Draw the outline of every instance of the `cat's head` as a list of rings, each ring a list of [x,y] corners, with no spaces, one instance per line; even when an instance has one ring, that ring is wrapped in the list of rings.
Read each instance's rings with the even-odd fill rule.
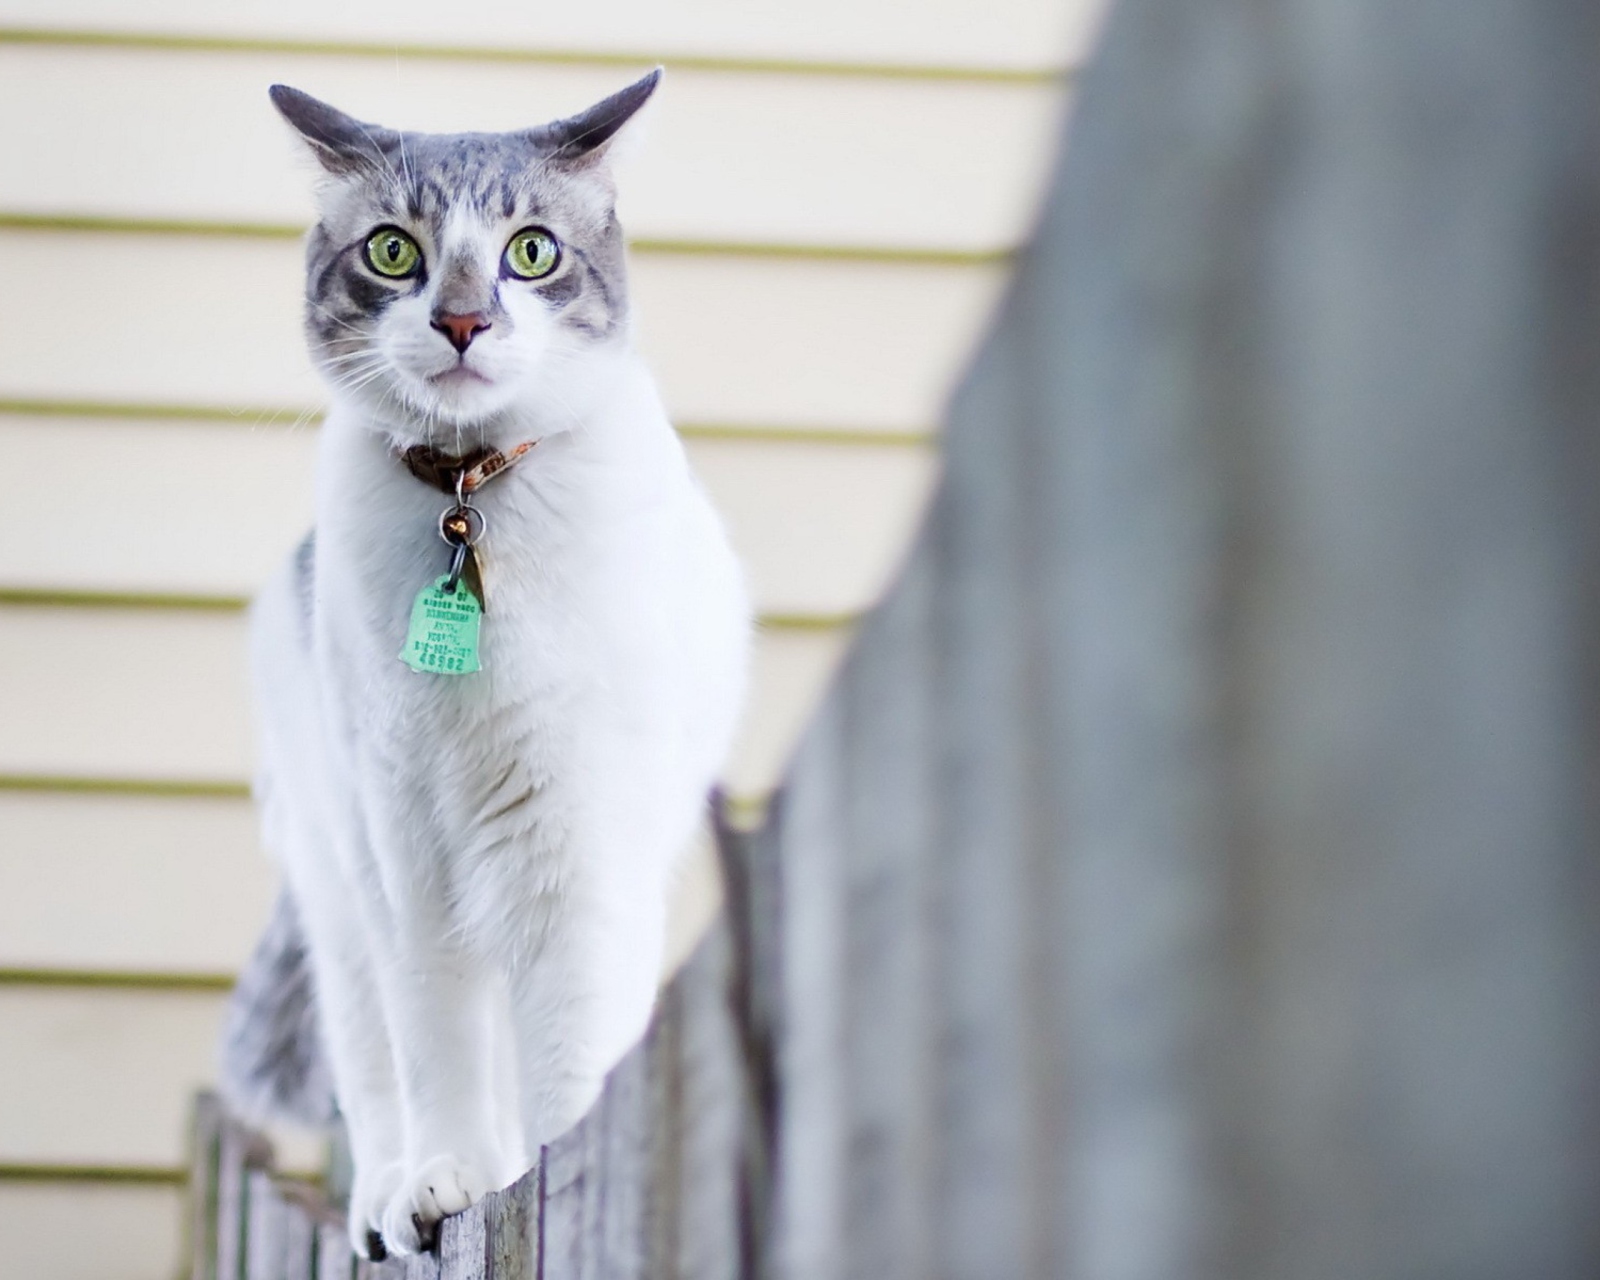
[[[617,223],[607,153],[619,131],[653,93],[660,69],[576,116],[517,132],[443,135],[401,132],[358,121],[299,91],[279,84],[270,90],[273,104],[306,141],[327,174],[318,189],[319,218],[307,245],[306,328],[313,358],[340,398],[360,404],[398,440],[442,442],[470,427],[487,434],[507,416],[559,431],[626,340],[628,312],[622,231]]]

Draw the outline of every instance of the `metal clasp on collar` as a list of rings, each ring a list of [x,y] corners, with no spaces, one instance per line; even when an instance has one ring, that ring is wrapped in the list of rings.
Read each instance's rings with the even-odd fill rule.
[[[439,520],[439,532],[442,539],[453,548],[452,560],[447,580],[442,588],[452,595],[458,586],[473,546],[483,537],[487,526],[486,516],[472,505],[465,486],[466,470],[456,470],[454,481],[456,503],[441,513]]]

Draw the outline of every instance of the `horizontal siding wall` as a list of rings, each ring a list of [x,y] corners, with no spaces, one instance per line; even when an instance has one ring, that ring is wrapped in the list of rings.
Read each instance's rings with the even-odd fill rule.
[[[1080,57],[1099,19],[1099,0],[1005,0],[984,5],[971,0],[822,0],[802,6],[743,3],[739,0],[680,0],[667,6],[647,0],[617,0],[604,6],[544,6],[534,10],[515,0],[478,0],[472,5],[442,6],[418,0],[379,4],[364,0],[332,7],[313,0],[238,0],[223,6],[195,0],[144,0],[135,6],[120,0],[7,0],[6,21],[14,27],[79,31],[92,35],[140,33],[160,39],[291,40],[352,43],[386,55],[396,48],[475,49],[496,57],[598,61],[642,56],[692,62],[757,62],[855,68],[873,72],[933,70],[980,75],[1049,74]]]
[[[244,798],[0,790],[0,882],[8,888],[0,897],[0,970],[24,970],[227,975],[243,964],[273,891],[275,873],[259,851],[255,815]],[[178,885],[186,901],[205,904],[205,910],[173,910]]]
[[[7,1107],[0,1115],[0,1162],[70,1166],[117,1166],[175,1168],[183,1163],[189,1091],[212,1077],[224,993],[216,991],[140,991],[41,986],[10,986],[0,990],[0,1024],[6,1028],[6,1053],[0,1057],[0,1088],[10,1097],[30,1097],[30,1107]]]
[[[246,622],[242,612],[209,609],[69,607],[0,604],[0,704],[8,709],[0,725],[0,777],[63,777],[128,778],[243,785],[251,776],[253,756],[246,677]],[[839,626],[769,628],[757,636],[752,695],[726,781],[736,795],[759,793],[775,781],[789,747],[835,665],[848,630]]]
[[[1065,88],[1058,81],[1001,82],[842,78],[669,68],[665,88],[622,160],[620,214],[630,235],[644,240],[990,254],[1015,245],[1032,215],[1033,179],[1054,139]],[[9,118],[49,118],[48,131],[10,130],[0,140],[0,206],[11,212],[113,214],[120,217],[300,228],[312,218],[307,162],[292,135],[266,103],[265,86],[288,82],[357,114],[392,126],[436,131],[521,128],[574,111],[606,95],[649,67],[528,66],[464,60],[408,61],[398,77],[394,58],[6,45],[0,30],[0,110]],[[51,161],[61,146],[93,162],[66,166]],[[78,91],[92,80],[96,95]]]
[[[59,456],[71,458],[72,483],[50,489],[52,519],[73,536],[36,539],[37,512],[26,503],[0,504],[0,601],[6,590],[189,594],[237,600],[259,589],[311,522],[311,472],[317,432],[314,425],[282,422],[131,420],[0,413],[0,456],[23,457],[46,438]],[[838,617],[858,612],[877,597],[898,559],[905,531],[919,512],[935,474],[935,451],[919,444],[803,442],[736,438],[690,438],[691,462],[726,518],[761,611],[766,615]]]
[[[30,1280],[170,1280],[180,1272],[184,1194],[178,1184],[13,1180],[0,1182],[0,1232],[6,1240],[6,1274]]]
[[[29,124],[0,133],[0,351],[0,456],[44,459],[51,533],[39,538],[35,503],[0,504],[0,1002],[0,1230],[11,1243],[2,1270],[43,1280],[169,1277],[176,1271],[184,1110],[193,1087],[211,1079],[224,986],[246,956],[276,887],[246,793],[251,764],[242,606],[306,529],[323,393],[299,338],[300,233],[311,218],[310,167],[265,101],[268,83],[291,82],[372,120],[423,129],[519,127],[584,107],[661,59],[669,73],[638,142],[622,157],[620,213],[632,239],[637,331],[698,471],[727,520],[763,613],[753,701],[726,784],[742,804],[759,805],[842,655],[854,619],[889,582],[938,472],[931,426],[1006,283],[1010,252],[1028,232],[1046,157],[1070,105],[1071,71],[1092,34],[1099,3],[1034,0],[823,0],[807,7],[629,0],[606,6],[248,3],[203,6],[194,0],[9,0],[0,19],[0,116]],[[704,847],[691,859],[674,914],[674,955],[684,955],[719,900],[715,863]],[[314,1163],[315,1147],[289,1140],[290,1162]]]
[[[637,255],[631,279],[641,344],[656,371],[674,419],[688,423],[849,428],[925,432],[997,296],[1004,275],[996,267],[673,254]],[[299,410],[320,406],[325,397],[300,338],[302,252],[295,241],[239,236],[193,236],[0,229],[0,266],[12,304],[0,312],[0,344],[9,354],[0,376],[0,399]],[[65,343],[57,326],[38,323],[63,297],[96,299],[94,308],[74,313],[81,330]]]

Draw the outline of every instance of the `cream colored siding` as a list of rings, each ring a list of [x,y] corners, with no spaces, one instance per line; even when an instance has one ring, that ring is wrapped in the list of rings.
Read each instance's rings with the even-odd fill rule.
[[[251,420],[186,422],[0,414],[0,456],[24,457],[43,437],[71,468],[71,481],[50,489],[52,520],[72,537],[36,538],[37,512],[26,503],[0,504],[0,601],[8,589],[184,593],[241,598],[259,588],[310,524],[314,426]],[[904,536],[935,477],[936,456],[931,447],[741,437],[689,439],[691,461],[731,526],[760,610],[767,615],[842,615],[858,611],[877,596],[897,560]]]
[[[608,0],[608,4],[528,4],[523,0],[476,0],[471,4],[442,4],[432,0],[356,0],[335,6],[322,0],[231,0],[225,4],[182,0],[6,0],[7,20],[16,25],[92,32],[143,32],[161,36],[270,37],[355,43],[379,49],[413,45],[507,51],[558,51],[581,57],[625,55],[669,59],[768,60],[892,67],[1053,72],[1078,60],[1099,20],[1098,0],[816,0],[804,4],[752,3],[748,0]]]
[[[223,986],[247,955],[275,888],[245,792],[252,768],[242,607],[308,526],[311,468],[324,396],[300,342],[301,246],[312,171],[266,103],[266,85],[285,80],[385,124],[434,129],[517,127],[578,109],[661,59],[669,71],[643,137],[624,159],[622,217],[632,237],[637,330],[700,475],[728,522],[763,614],[752,703],[726,783],[742,804],[760,802],[845,648],[852,621],[885,587],[936,477],[939,409],[1005,283],[1009,253],[1025,236],[1071,88],[1063,76],[1090,38],[1099,0],[822,0],[806,5],[752,5],[739,0],[558,5],[142,0],[0,0],[0,448],[8,494],[0,513],[0,1225],[8,1246],[0,1272],[42,1280],[153,1280],[177,1273],[179,1173],[189,1092],[211,1076]],[[691,864],[675,915],[674,951],[681,955],[716,902],[715,864],[704,850]]]
[[[993,252],[1013,245],[1032,214],[1032,178],[1054,138],[1062,90],[1057,82],[959,83],[673,69],[622,172],[622,218],[634,238]],[[519,128],[596,100],[647,68],[493,65],[464,61],[410,62],[398,77],[393,59],[8,46],[0,42],[0,110],[9,119],[48,118],[48,131],[8,130],[0,140],[0,206],[11,212],[113,211],[120,217],[301,227],[311,219],[310,164],[265,101],[264,86],[279,79],[395,126],[435,129]],[[52,158],[64,146],[82,162],[62,165]],[[98,86],[92,99],[79,90],[90,79]]]
[[[145,779],[226,783],[249,778],[252,758],[246,677],[244,616],[234,611],[152,608],[61,607],[0,605],[0,704],[8,709],[0,725],[0,775]],[[827,678],[840,646],[840,627],[822,625],[817,628],[769,627],[758,637],[752,698],[727,779],[736,795],[754,794],[773,782],[807,709]]]
[[[26,503],[0,503],[0,581],[5,587],[192,593],[242,597],[260,587],[311,524],[311,460],[317,436],[314,425],[264,421],[254,414],[231,420],[184,421],[0,414],[0,456],[21,457],[46,440],[71,471],[70,483],[53,486],[50,501],[60,526],[73,534],[42,541],[30,537],[32,516]]]
[[[0,989],[0,1024],[6,1028],[6,1053],[0,1057],[0,1089],[6,1096],[31,1098],[29,1107],[7,1107],[0,1114],[0,1145],[9,1160],[64,1165],[174,1166],[182,1162],[188,1090],[212,1078],[218,1009],[225,996],[219,992],[107,990],[23,986]]]
[[[632,276],[641,344],[658,370],[668,407],[684,423],[926,430],[998,292],[999,267],[817,261],[654,253],[637,255]],[[11,304],[0,310],[0,400],[63,400],[295,410],[320,404],[324,393],[300,341],[302,252],[295,241],[246,237],[0,230],[0,270]],[[75,331],[65,339],[59,323],[41,322],[63,299],[96,299],[93,308],[73,309]]]
[[[0,1236],[6,1240],[4,1259],[7,1276],[23,1280],[174,1280],[183,1224],[181,1193],[177,1187],[7,1180],[0,1182]]]
[[[0,970],[214,974],[234,973],[247,955],[277,877],[258,851],[255,814],[246,800],[226,797],[125,795],[0,791]],[[6,1161],[17,1155],[0,1144]]]

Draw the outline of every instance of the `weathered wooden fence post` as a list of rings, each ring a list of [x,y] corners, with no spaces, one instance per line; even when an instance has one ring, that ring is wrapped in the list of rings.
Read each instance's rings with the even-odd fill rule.
[[[945,485],[901,586],[871,620],[795,765],[782,812],[785,983],[778,1259],[782,1276],[1160,1278],[1590,1275],[1600,1272],[1600,910],[1597,905],[1597,439],[1600,433],[1600,118],[1596,10],[1574,0],[1396,6],[1364,0],[1122,0],[1080,89],[1066,164],[1009,301],[951,416]]]

